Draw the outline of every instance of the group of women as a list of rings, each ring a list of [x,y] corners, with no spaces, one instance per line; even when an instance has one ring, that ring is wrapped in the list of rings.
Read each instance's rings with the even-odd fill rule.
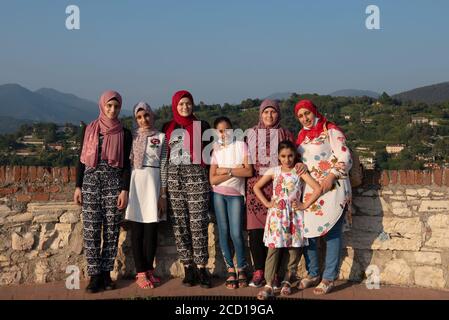
[[[215,119],[213,131],[218,140],[213,143],[210,163],[203,155],[206,144],[201,138],[210,127],[207,122],[196,118],[193,112],[194,98],[187,90],[174,93],[172,100],[173,119],[164,124],[160,132],[154,126],[155,116],[148,103],[140,102],[134,106],[135,128],[132,132],[123,127],[118,118],[122,103],[121,95],[114,91],[106,91],[99,99],[99,117],[88,125],[83,132],[74,201],[82,206],[84,248],[90,280],[86,290],[92,292],[114,289],[115,285],[110,276],[117,253],[119,226],[124,211],[131,228],[132,249],[136,271],[136,284],[142,288],[153,288],[162,281],[154,274],[154,261],[157,244],[158,224],[169,216],[172,223],[178,255],[184,267],[183,285],[211,288],[211,277],[206,267],[208,262],[208,227],[211,202],[218,227],[220,245],[227,271],[225,286],[230,289],[249,286],[264,287],[258,294],[259,299],[271,298],[278,287],[284,295],[290,294],[292,285],[297,281],[296,272],[302,251],[305,257],[308,276],[300,280],[298,287],[302,289],[314,286],[316,295],[330,292],[338,275],[341,253],[342,223],[351,201],[351,190],[348,174],[351,164],[351,156],[342,130],[325,118],[310,100],[299,101],[295,107],[294,114],[302,126],[296,140],[291,132],[281,126],[281,111],[278,101],[264,100],[259,109],[259,123],[251,129],[245,142],[232,136],[232,123],[226,116]],[[318,259],[317,242],[323,236],[327,245],[324,271],[321,277]],[[253,273],[250,281],[244,234],[245,226],[248,233]]]

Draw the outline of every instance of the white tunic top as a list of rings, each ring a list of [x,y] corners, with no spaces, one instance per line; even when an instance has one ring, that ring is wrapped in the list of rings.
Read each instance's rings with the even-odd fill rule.
[[[311,140],[307,138],[298,147],[298,151],[302,157],[302,161],[307,167],[311,175],[316,181],[321,182],[330,173],[334,174],[337,178],[334,184],[334,188],[323,195],[311,206],[304,213],[304,222],[305,226],[304,233],[306,238],[312,238],[325,235],[335,224],[341,216],[346,205],[350,205],[352,194],[348,173],[352,165],[352,161],[349,149],[346,145],[346,140],[344,136],[340,131],[333,129],[328,129],[327,134],[324,130],[319,137]],[[304,200],[314,192],[311,187],[306,184],[304,192]]]
[[[126,211],[125,219],[142,223],[152,223],[166,220],[165,216],[158,218],[158,201],[160,193],[161,183],[161,177],[166,180],[166,173],[161,171],[166,171],[165,165],[167,156],[165,138],[165,133],[158,133],[148,137],[143,163],[142,169],[132,169],[129,196],[129,202]]]

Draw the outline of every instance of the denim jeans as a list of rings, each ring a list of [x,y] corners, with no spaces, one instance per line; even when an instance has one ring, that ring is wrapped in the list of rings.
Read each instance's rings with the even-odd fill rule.
[[[219,235],[219,241],[221,249],[227,268],[234,268],[233,257],[229,242],[229,235],[231,239],[237,256],[237,266],[239,269],[244,268],[247,266],[244,241],[243,236],[243,224],[244,202],[244,196],[228,196],[213,192],[213,198],[214,206]]]
[[[346,207],[339,220],[325,236],[326,248],[325,267],[322,279],[333,281],[337,279],[339,271],[342,245],[342,231],[344,219],[346,212]],[[317,248],[317,243],[321,237],[316,237],[314,238],[308,238],[309,245],[304,248],[304,251],[306,266],[309,276],[314,277],[319,276],[319,254]]]

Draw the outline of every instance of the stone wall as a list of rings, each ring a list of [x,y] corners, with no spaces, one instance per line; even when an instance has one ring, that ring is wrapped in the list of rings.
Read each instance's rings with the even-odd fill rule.
[[[436,170],[431,172],[417,171],[402,171],[366,172],[363,186],[354,190],[352,228],[344,234],[343,255],[340,278],[360,281],[366,278],[366,270],[379,270],[381,283],[408,286],[418,286],[442,289],[449,289],[449,187],[449,170]],[[75,177],[75,168],[11,167],[0,167],[0,285],[27,283],[40,283],[61,280],[67,277],[66,268],[71,265],[78,266],[85,278],[86,263],[82,253],[82,224],[79,207],[72,203]],[[183,269],[178,260],[170,222],[160,224],[159,244],[155,270],[161,275],[177,277],[183,275]],[[130,245],[130,237],[126,223],[123,223],[119,243],[119,251],[113,276],[117,278],[134,276],[134,268]],[[217,228],[213,220],[209,226],[209,268],[215,276],[224,276],[224,264],[218,244]],[[304,262],[302,258],[299,270],[301,275],[305,274]]]

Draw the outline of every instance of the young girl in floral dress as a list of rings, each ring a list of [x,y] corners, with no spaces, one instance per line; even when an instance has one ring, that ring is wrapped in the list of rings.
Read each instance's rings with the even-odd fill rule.
[[[291,281],[296,278],[296,273],[300,256],[300,248],[307,245],[307,239],[304,238],[304,222],[303,211],[311,205],[320,195],[321,190],[319,184],[307,173],[298,176],[295,169],[295,161],[297,158],[297,153],[295,145],[290,141],[283,141],[279,144],[278,151],[278,157],[281,165],[276,167],[270,168],[254,187],[254,192],[263,205],[269,209],[268,212],[263,236],[264,243],[268,248],[267,258],[265,264],[265,278],[266,284],[264,289],[258,293],[257,298],[263,300],[267,299],[274,296],[272,284],[275,274],[281,248],[288,248],[284,254],[288,253],[285,262],[288,258],[288,265],[280,267],[286,271],[284,279],[282,283],[281,295],[289,295],[291,292]],[[303,181],[313,189],[312,195],[303,203],[301,203],[301,193]],[[262,188],[272,180],[273,182],[273,195],[271,201],[268,201],[262,192]]]

